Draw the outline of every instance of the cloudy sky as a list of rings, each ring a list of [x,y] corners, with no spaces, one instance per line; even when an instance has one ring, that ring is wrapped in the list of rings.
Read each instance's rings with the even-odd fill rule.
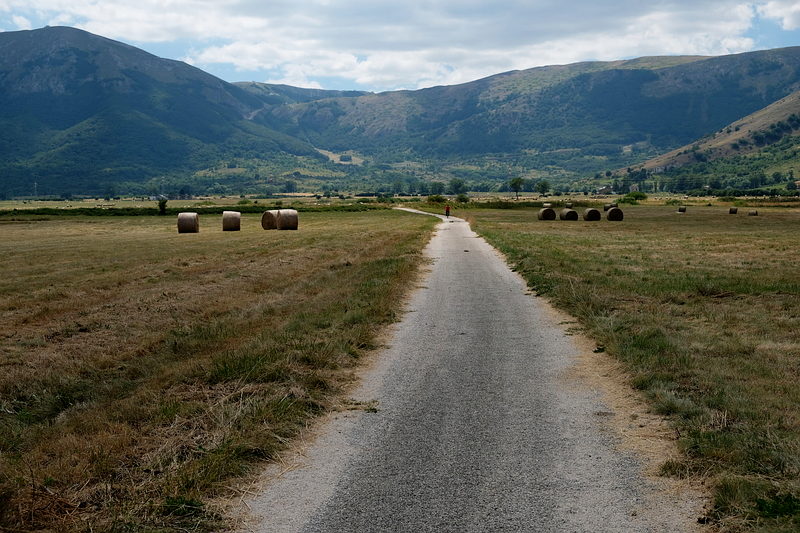
[[[183,60],[229,81],[260,81],[333,89],[389,90],[465,82],[504,71],[587,60],[608,60],[653,55],[718,55],[800,44],[800,0],[735,1],[731,0],[469,0],[0,0],[0,32],[58,25],[72,26],[137,46],[162,57]]]

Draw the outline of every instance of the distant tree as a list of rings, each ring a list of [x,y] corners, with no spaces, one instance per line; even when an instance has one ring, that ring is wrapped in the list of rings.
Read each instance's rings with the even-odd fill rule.
[[[297,186],[296,182],[291,180],[287,180],[284,185],[283,190],[283,192],[288,193],[292,193],[297,192]]]
[[[443,194],[445,190],[445,185],[441,182],[435,181],[430,184],[429,191],[431,195],[439,195]]]
[[[452,178],[448,184],[448,193],[455,195],[462,194],[466,193],[467,189],[466,183],[463,179],[457,178]]]
[[[536,191],[543,195],[547,194],[550,189],[551,189],[551,185],[549,181],[545,180],[540,180],[536,185]]]
[[[519,197],[519,193],[522,189],[525,183],[525,179],[521,177],[514,177],[509,182],[509,187],[516,195],[516,199],[520,198]]]
[[[793,181],[790,181],[786,183],[786,189],[789,190],[793,191],[798,189],[798,188],[797,184]]]
[[[158,200],[158,207],[159,215],[164,216],[166,215],[166,209],[168,200],[166,198],[162,198]]]
[[[606,178],[607,177],[611,177],[612,176],[612,172],[609,170],[608,169],[605,173]]]

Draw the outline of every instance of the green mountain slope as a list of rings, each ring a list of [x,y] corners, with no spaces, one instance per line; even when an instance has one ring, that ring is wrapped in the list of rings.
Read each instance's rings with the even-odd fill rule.
[[[636,169],[633,175],[643,177],[642,168],[648,172],[651,187],[657,184],[664,189],[678,191],[698,190],[704,187],[723,194],[732,190],[739,191],[758,189],[780,192],[796,191],[795,178],[800,175],[800,90],[723,128],[692,143],[647,161]]]
[[[183,63],[161,59],[130,46],[71,28],[54,27],[31,31],[0,33],[0,119],[0,190],[8,194],[30,194],[32,181],[38,183],[38,190],[52,194],[69,192],[100,193],[120,183],[136,183],[158,175],[192,172],[230,155],[260,157],[286,152],[317,157],[315,150],[303,142],[248,120],[248,116],[264,104],[254,95]]]
[[[509,72],[459,85],[380,93],[318,90],[252,82],[229,84],[184,63],[161,59],[136,48],[71,28],[58,27],[0,34],[0,195],[31,195],[34,182],[40,193],[104,193],[111,189],[144,193],[148,182],[214,185],[218,176],[240,176],[231,187],[279,187],[291,175],[301,189],[306,176],[336,177],[341,183],[386,182],[396,188],[405,181],[460,178],[489,187],[513,174],[573,185],[602,170],[630,167],[720,130],[800,90],[800,47],[717,57],[651,57],[609,62],[588,62]],[[367,156],[365,164],[348,166],[331,163],[316,150]],[[776,131],[766,130],[751,143],[775,144]],[[720,137],[721,155],[733,145]],[[753,147],[739,142],[739,157]]]
[[[456,86],[286,104],[272,109],[267,123],[286,132],[309,139],[322,148],[337,150],[352,148],[389,157],[426,156],[466,156],[489,153],[529,153],[558,150],[579,150],[589,155],[617,155],[630,145],[653,153],[684,144],[767,105],[800,88],[800,47],[711,58],[643,58],[631,61],[579,64],[508,73]]]
[[[732,123],[723,128],[692,143],[646,161],[641,167],[651,171],[682,166],[700,161],[711,161],[721,158],[751,154],[761,151],[765,146],[770,145],[795,132],[800,125],[800,92],[795,92],[772,104]]]

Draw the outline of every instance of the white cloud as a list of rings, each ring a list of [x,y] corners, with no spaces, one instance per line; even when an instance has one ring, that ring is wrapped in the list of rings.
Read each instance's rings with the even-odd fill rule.
[[[800,26],[800,10],[795,1],[776,0],[754,4],[752,0],[670,0],[661,2],[574,0],[507,0],[500,2],[485,0],[305,0],[103,0],[0,0],[0,5],[21,17],[33,13],[52,24],[70,24],[107,37],[138,43],[192,42],[192,49],[184,52],[187,61],[203,69],[226,63],[243,72],[263,72],[263,78],[312,86],[327,78],[341,78],[379,90],[402,87],[409,88],[463,82],[507,70],[586,60],[607,60],[646,55],[682,54],[713,55],[751,50],[756,44],[745,35],[756,15],[780,19],[785,28]]]
[[[16,15],[12,15],[12,21],[16,26],[20,30],[30,30],[32,27],[31,21],[22,16]]]
[[[784,30],[794,30],[800,28],[800,4],[795,0],[772,0],[763,5],[758,8],[759,14],[765,17],[780,20],[781,25]]]

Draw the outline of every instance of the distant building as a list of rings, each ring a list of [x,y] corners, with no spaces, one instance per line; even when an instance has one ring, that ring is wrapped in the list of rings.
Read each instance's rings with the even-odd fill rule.
[[[629,192],[639,192],[640,190],[639,184],[631,184],[629,188]]]
[[[611,186],[605,186],[603,187],[602,187],[597,190],[597,194],[605,195],[609,194],[613,194],[613,190]]]

